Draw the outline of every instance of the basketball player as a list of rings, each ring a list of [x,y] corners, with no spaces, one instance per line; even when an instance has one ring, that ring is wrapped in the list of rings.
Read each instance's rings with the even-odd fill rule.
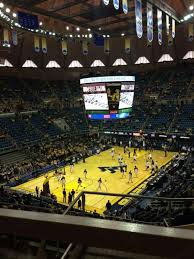
[[[57,179],[59,183],[61,180],[61,175],[59,171],[57,174]]]
[[[123,178],[125,177],[126,179],[125,171],[123,166],[121,166],[122,179]]]
[[[119,165],[121,165],[122,159],[122,157],[120,153],[119,153],[118,157],[118,161]]]
[[[155,163],[153,159],[151,161],[151,166],[154,170],[155,168]]]
[[[152,154],[150,152],[148,155],[148,160],[152,160]]]
[[[158,166],[158,162],[156,160],[155,163],[155,171],[157,172],[159,168]]]
[[[149,169],[149,163],[147,159],[146,160],[146,171],[150,170]]]
[[[102,181],[101,178],[99,178],[98,183],[98,190],[101,190]]]
[[[83,173],[86,180],[87,176],[87,172],[88,173],[86,169],[85,169]]]
[[[114,159],[115,151],[115,149],[113,148],[111,149],[111,153],[112,161]]]
[[[66,180],[64,175],[61,179],[62,185],[63,190],[65,188]]]
[[[77,191],[79,187],[83,187],[81,186],[82,182],[81,178],[78,178],[78,184]]]
[[[127,165],[124,160],[122,166],[124,167],[122,168],[126,171],[124,172],[127,172]]]
[[[130,158],[130,149],[128,149],[128,158]]]
[[[137,159],[137,157],[136,153],[134,153],[133,158],[133,163],[136,163]]]
[[[70,173],[73,173],[74,167],[74,165],[72,161],[70,164]]]
[[[134,171],[135,174],[137,178],[138,176],[138,169],[136,165],[135,164]]]
[[[132,173],[130,169],[128,176],[128,183],[130,183],[131,182],[132,184]]]

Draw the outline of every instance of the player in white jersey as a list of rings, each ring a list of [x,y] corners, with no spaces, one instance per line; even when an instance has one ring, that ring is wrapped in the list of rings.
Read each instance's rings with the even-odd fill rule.
[[[62,185],[63,190],[65,188],[66,180],[64,175],[61,179]]]
[[[70,173],[73,173],[74,167],[74,165],[72,161],[70,164]]]
[[[111,153],[112,161],[114,159],[115,151],[115,149],[113,148],[111,149]]]
[[[134,172],[136,176],[137,178],[138,176],[138,169],[136,165],[134,168]]]
[[[122,161],[122,157],[120,153],[119,153],[118,157],[118,161],[119,165],[120,165]]]
[[[148,155],[148,160],[152,160],[152,154],[150,152]]]

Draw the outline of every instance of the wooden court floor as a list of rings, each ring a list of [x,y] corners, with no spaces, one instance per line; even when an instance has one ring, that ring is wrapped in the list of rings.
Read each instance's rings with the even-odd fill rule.
[[[119,147],[115,147],[115,157],[112,161],[111,153],[110,149],[100,153],[99,155],[94,155],[86,159],[86,163],[80,162],[74,166],[74,171],[70,174],[70,167],[66,165],[66,187],[65,187],[67,194],[73,189],[76,191],[76,195],[78,195],[80,191],[84,190],[91,191],[98,191],[102,192],[119,193],[127,194],[140,184],[150,176],[150,170],[146,171],[146,160],[149,153],[148,151],[137,151],[137,160],[136,164],[139,170],[138,177],[135,177],[134,172],[133,153],[133,149],[131,149],[131,158],[128,158],[128,155],[123,153],[123,148]],[[103,196],[99,195],[86,195],[86,209],[92,211],[96,209],[101,214],[105,209],[105,205],[109,199],[112,205],[120,199],[116,197]],[[13,188],[13,189],[36,194],[35,193],[35,188],[37,185],[41,191],[43,183],[45,180],[45,176],[43,175],[20,185]],[[50,191],[56,196],[59,203],[63,203],[62,185],[54,175],[52,178],[53,172],[50,172],[46,175],[51,176],[49,181],[50,187]],[[169,151],[167,157],[164,157],[164,152],[156,150],[152,152],[152,157],[156,162],[157,160],[158,168],[165,164],[172,159],[175,153]],[[127,165],[127,170],[126,177],[122,177],[119,168],[113,172],[110,168],[118,166],[118,156],[119,152]],[[129,170],[132,170],[133,176],[133,183],[128,183],[128,174]],[[77,182],[79,177],[82,179],[82,186],[77,191],[78,184]],[[98,180],[101,176],[102,181],[102,185],[101,190],[98,190]],[[85,179],[83,172],[86,168],[87,172],[87,179]]]

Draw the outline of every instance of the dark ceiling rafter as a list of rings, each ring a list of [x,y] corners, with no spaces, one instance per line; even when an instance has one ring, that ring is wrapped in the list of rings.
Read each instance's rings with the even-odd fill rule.
[[[81,0],[79,1],[75,0],[75,1],[68,3],[65,4],[59,7],[54,8],[48,11],[54,12],[57,12],[62,10],[70,8],[77,5],[86,3],[90,0]]]
[[[48,17],[50,17],[63,22],[67,19],[69,23],[76,26],[80,26],[85,27],[81,25],[80,21],[77,21],[69,17],[55,13],[50,12],[44,9],[37,7],[31,7],[26,4],[22,5],[25,1],[19,0],[21,1],[7,0],[6,3],[12,6],[21,7],[26,10],[30,12],[31,12]],[[91,28],[92,30],[92,26],[90,26]]]
[[[30,0],[29,2],[28,0],[28,5],[32,6],[40,4],[44,2],[47,2],[49,0]]]

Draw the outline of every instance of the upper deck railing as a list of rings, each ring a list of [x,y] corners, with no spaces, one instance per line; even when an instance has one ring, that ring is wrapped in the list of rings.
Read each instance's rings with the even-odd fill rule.
[[[194,231],[190,230],[171,228],[160,227],[122,222],[104,220],[92,218],[78,217],[66,215],[60,215],[43,213],[22,211],[5,209],[0,209],[0,234],[13,234],[28,238],[34,238],[40,240],[60,240],[68,243],[81,244],[88,247],[95,247],[126,251],[141,254],[153,255],[177,258],[193,258],[194,250]]]

